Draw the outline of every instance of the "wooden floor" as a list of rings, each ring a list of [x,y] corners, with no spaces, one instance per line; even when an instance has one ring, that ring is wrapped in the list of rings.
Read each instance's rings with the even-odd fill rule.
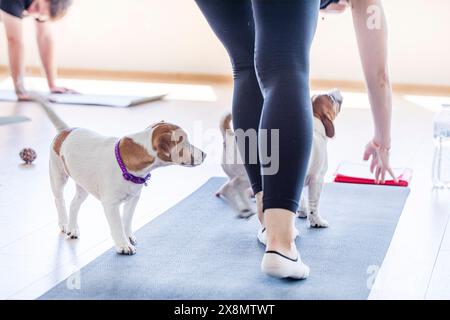
[[[112,244],[100,204],[91,196],[82,207],[80,217],[81,239],[68,241],[58,232],[55,210],[49,186],[47,165],[49,144],[56,132],[38,107],[29,103],[20,104],[0,102],[0,115],[25,115],[33,121],[0,127],[0,299],[31,299],[37,297],[108,249]],[[380,267],[370,295],[370,299],[450,299],[450,226],[450,190],[432,190],[430,183],[431,160],[433,152],[432,127],[433,111],[408,101],[400,93],[394,96],[394,115],[392,161],[394,166],[407,166],[414,170],[411,192],[384,261]],[[223,175],[219,163],[221,143],[217,127],[220,117],[229,108],[231,97],[231,85],[210,85],[215,98],[204,101],[170,99],[128,109],[116,109],[96,107],[56,106],[58,114],[71,125],[93,129],[105,135],[120,136],[143,129],[153,122],[164,119],[179,124],[191,134],[198,146],[206,149],[208,156],[204,164],[194,169],[175,167],[162,168],[154,172],[150,185],[144,190],[136,212],[135,227],[140,227],[186,196],[212,176]],[[364,144],[369,140],[372,131],[369,108],[362,94],[346,93],[343,109],[336,122],[337,137],[329,143],[329,180],[340,160],[361,161]],[[18,154],[20,149],[28,146],[34,148],[39,156],[33,166],[22,166]],[[74,187],[69,184],[67,199],[72,196]],[[195,213],[186,211],[186,218]],[[372,275],[371,270],[367,276],[369,280]]]

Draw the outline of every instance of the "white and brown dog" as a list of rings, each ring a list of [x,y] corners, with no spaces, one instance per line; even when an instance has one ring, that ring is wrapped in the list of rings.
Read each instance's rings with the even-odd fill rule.
[[[312,97],[313,113],[313,143],[305,184],[305,189],[308,188],[308,202],[305,197],[302,191],[301,205],[297,215],[303,218],[308,217],[311,227],[327,227],[329,223],[319,215],[318,206],[325,174],[327,170],[327,139],[334,137],[335,131],[333,122],[340,111],[343,100],[342,96],[338,90],[333,90],[326,94],[317,95]],[[224,140],[224,145],[222,161],[222,168],[229,178],[227,182],[217,191],[216,195],[225,197],[241,217],[247,217],[256,212],[250,198],[251,192],[249,191],[250,183],[238,152],[233,133],[230,126],[231,114],[226,114],[222,119],[220,123],[220,127]],[[234,161],[229,157],[237,153],[238,161]],[[227,150],[228,147],[233,150]]]
[[[45,98],[38,96],[33,96],[34,100],[41,105],[51,121],[59,132],[52,143],[50,153],[50,179],[58,214],[59,228],[71,238],[79,238],[79,232],[77,218],[80,207],[90,193],[101,201],[111,232],[117,252],[121,254],[134,254],[136,241],[132,231],[132,218],[141,193],[142,187],[150,176],[150,172],[158,167],[176,164],[189,167],[200,165],[206,156],[204,152],[190,144],[186,133],[179,126],[161,121],[150,126],[145,130],[119,138],[102,136],[90,130],[79,128],[71,128],[62,121],[52,110]],[[76,193],[71,203],[69,215],[67,215],[63,191],[69,176],[76,182]],[[124,203],[121,217],[120,207]]]
[[[319,215],[318,207],[325,175],[328,168],[327,143],[328,138],[333,138],[335,134],[334,122],[341,109],[343,98],[339,90],[333,90],[326,94],[317,95],[312,97],[313,115],[313,143],[304,185],[308,192],[308,200],[306,200],[305,192],[302,192],[298,217],[303,218],[308,217],[311,227],[321,228],[329,226],[328,222]]]
[[[228,181],[220,187],[215,196],[221,196],[225,198],[241,218],[248,218],[256,213],[256,209],[251,200],[252,194],[251,186],[240,155],[238,151],[233,130],[231,128],[230,124],[232,117],[230,113],[228,113],[222,117],[219,125],[223,139],[223,147],[221,165],[223,170],[228,177]]]

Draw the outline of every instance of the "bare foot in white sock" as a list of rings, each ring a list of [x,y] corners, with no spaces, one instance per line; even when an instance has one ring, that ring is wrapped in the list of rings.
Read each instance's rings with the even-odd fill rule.
[[[264,212],[264,219],[267,230],[267,244],[266,251],[261,263],[261,268],[263,272],[271,276],[282,278],[304,279],[308,277],[310,271],[308,266],[302,263],[300,255],[293,240],[295,237],[294,227],[295,213],[288,210],[279,208],[274,209],[270,208]]]

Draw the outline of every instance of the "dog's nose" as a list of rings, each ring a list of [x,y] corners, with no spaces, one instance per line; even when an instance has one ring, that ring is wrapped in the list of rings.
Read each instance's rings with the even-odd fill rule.
[[[330,97],[331,95],[335,101],[341,106],[343,101],[343,97],[339,89],[334,89],[329,93]]]
[[[203,162],[206,157],[208,155],[206,153],[202,151],[202,160]]]

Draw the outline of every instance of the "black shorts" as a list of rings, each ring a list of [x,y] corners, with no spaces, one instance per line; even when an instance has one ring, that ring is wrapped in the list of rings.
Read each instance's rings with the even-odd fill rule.
[[[33,0],[0,0],[0,10],[1,10],[9,14],[18,18],[23,18],[24,14],[23,16],[24,11],[28,9],[32,3]]]
[[[337,3],[340,1],[338,0],[321,0],[320,7],[322,9],[326,8],[328,6],[332,3]]]

